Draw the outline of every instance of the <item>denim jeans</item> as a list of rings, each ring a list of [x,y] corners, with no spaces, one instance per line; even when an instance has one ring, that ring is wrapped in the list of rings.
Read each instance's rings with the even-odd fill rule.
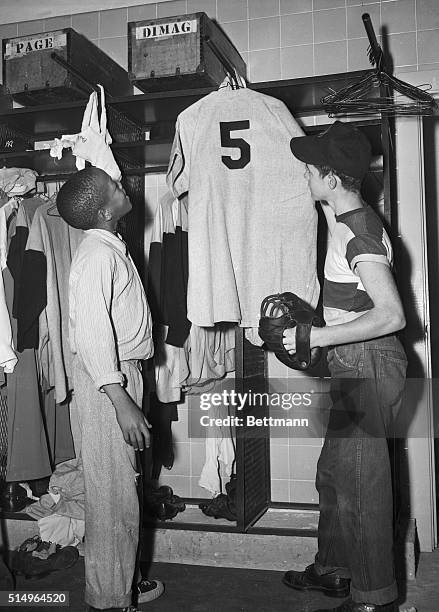
[[[338,346],[328,352],[328,363],[331,375],[331,396],[332,404],[327,432],[317,469],[316,486],[319,493],[320,516],[318,530],[318,549],[315,565],[318,574],[334,573],[351,579],[351,594],[354,601],[383,605],[397,598],[393,553],[393,504],[390,459],[387,440],[392,434],[392,427],[402,403],[407,361],[402,345],[394,335],[373,340]]]

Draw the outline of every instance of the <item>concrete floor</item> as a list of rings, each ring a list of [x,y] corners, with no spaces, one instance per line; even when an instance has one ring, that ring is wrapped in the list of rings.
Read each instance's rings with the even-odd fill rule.
[[[329,599],[320,595],[299,593],[284,586],[281,582],[282,573],[274,571],[253,570],[158,563],[152,565],[150,576],[160,578],[165,582],[166,590],[163,596],[154,602],[141,606],[142,610],[153,612],[312,612],[318,608],[335,606],[339,600]],[[417,607],[418,612],[439,612],[439,548],[435,553],[421,553],[416,581],[408,583],[405,601]],[[52,610],[69,610],[69,612],[85,612],[83,600],[84,578],[83,558],[74,567],[64,571],[60,571],[40,580],[26,580],[20,576],[17,581],[17,590],[65,590],[70,592],[70,604],[69,608],[51,607]],[[36,607],[19,607],[30,612]],[[401,593],[406,590],[402,584]]]

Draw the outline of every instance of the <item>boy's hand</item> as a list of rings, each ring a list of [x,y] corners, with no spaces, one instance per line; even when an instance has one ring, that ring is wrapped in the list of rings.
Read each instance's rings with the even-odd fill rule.
[[[289,353],[291,354],[296,352],[296,328],[294,327],[291,329],[286,329],[284,332],[282,341],[284,346]]]
[[[139,408],[131,399],[127,393],[127,400],[121,403],[116,409],[116,417],[123,434],[126,443],[134,447],[135,450],[143,451],[144,447],[149,449],[150,443],[150,434],[149,429],[151,426],[148,421]]]
[[[151,426],[141,410],[132,399],[125,389],[118,384],[112,384],[101,387],[112,402],[116,412],[116,417],[126,443],[134,447],[134,449],[142,451],[150,446],[150,434],[149,430]]]
[[[285,330],[283,334],[283,343],[285,348],[290,354],[294,354],[296,351],[296,328],[291,328]],[[321,341],[324,340],[323,334],[327,331],[327,328],[322,328],[312,326],[310,334],[310,348],[325,346]]]

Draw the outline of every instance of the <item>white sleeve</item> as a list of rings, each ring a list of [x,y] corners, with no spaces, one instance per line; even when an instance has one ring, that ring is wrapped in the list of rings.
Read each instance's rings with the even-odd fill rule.
[[[5,204],[0,210],[0,302],[0,364],[4,369],[4,373],[12,373],[18,360],[14,350],[11,325],[9,312],[7,307],[2,270],[6,267],[7,245],[7,227],[6,212],[8,204]]]
[[[11,326],[9,314],[6,303],[5,292],[2,271],[0,271],[0,366],[3,366],[4,372],[9,374],[13,372],[18,359],[14,351]]]
[[[113,383],[123,384],[124,377],[120,369],[116,342],[111,315],[111,308],[113,295],[113,273],[111,261],[108,257],[95,255],[82,268],[80,277],[76,285],[75,298],[76,313],[75,330],[75,339],[76,351],[98,390],[105,385]]]
[[[166,179],[168,187],[175,197],[179,197],[189,191],[189,178],[190,168],[189,143],[185,142],[185,135],[184,122],[179,116],[177,119],[175,135],[171,151],[170,159]]]

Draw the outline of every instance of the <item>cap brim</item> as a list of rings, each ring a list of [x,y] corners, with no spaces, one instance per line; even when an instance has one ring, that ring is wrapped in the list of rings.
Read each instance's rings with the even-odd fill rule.
[[[305,163],[313,165],[327,165],[326,145],[325,140],[318,136],[305,136],[303,137],[295,137],[291,139],[290,144],[291,151],[296,158]]]

